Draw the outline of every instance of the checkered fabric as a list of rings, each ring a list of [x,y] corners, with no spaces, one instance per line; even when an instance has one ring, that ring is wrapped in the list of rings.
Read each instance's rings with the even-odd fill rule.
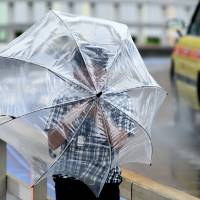
[[[84,122],[80,128],[77,133],[78,137],[75,137],[67,148],[67,149],[55,165],[53,173],[56,174],[60,174],[64,176],[69,174],[73,174],[73,176],[78,178],[83,177],[85,182],[91,182],[92,180],[100,183],[104,178],[104,176],[108,174],[106,181],[108,183],[121,183],[122,179],[121,174],[121,170],[119,166],[114,167],[108,172],[110,164],[110,157],[114,158],[116,153],[117,152],[112,151],[110,155],[110,149],[107,137],[101,137],[100,139],[96,133],[95,126],[95,120],[94,116],[88,115]],[[70,103],[62,104],[67,101],[67,97],[60,97],[54,100],[54,105],[61,104],[63,105],[53,107],[50,114],[46,124],[46,131],[53,128],[62,120],[64,115],[68,112],[75,106],[84,102],[77,101],[76,103]],[[107,103],[104,103],[103,106],[108,114],[107,116],[111,118],[118,127],[127,131],[130,135],[130,129],[133,134],[135,125],[123,114],[119,112],[116,108],[112,107]],[[84,144],[91,144],[86,146],[82,145],[77,145],[80,136],[84,136]],[[66,144],[62,145],[62,149],[65,149]],[[84,179],[88,177],[88,181]]]

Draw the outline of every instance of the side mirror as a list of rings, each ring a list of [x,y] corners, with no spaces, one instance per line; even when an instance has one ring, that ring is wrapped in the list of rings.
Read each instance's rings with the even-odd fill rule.
[[[177,33],[179,37],[183,36],[183,33],[186,27],[186,22],[185,24],[184,20],[176,18],[168,20],[166,26],[168,30],[171,30],[177,32]]]

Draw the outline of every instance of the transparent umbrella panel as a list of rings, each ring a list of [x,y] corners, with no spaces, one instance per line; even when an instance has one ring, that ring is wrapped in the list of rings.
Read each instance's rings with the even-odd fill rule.
[[[95,91],[99,90],[105,75],[106,75],[106,67],[111,66],[116,54],[119,49],[122,37],[126,36],[127,27],[124,25],[104,20],[90,18],[88,17],[78,17],[63,13],[52,11],[50,11],[45,17],[34,25],[27,31],[11,43],[1,52],[1,56],[17,58],[31,62],[45,67],[63,76],[75,81],[76,80],[89,90]]]
[[[61,103],[51,108],[44,109],[28,114],[6,123],[0,125],[0,138],[10,144],[23,155],[30,165],[32,169],[32,184],[36,183],[42,178],[56,174],[61,174],[76,178],[87,184],[96,195],[99,195],[108,175],[110,169],[116,166],[130,162],[151,163],[152,148],[150,139],[144,130],[133,120],[122,112],[113,107],[102,99],[99,100],[92,98],[88,100],[82,100],[71,103]],[[52,136],[51,130],[54,130],[53,137]],[[62,112],[61,116],[58,112]]]
[[[111,147],[103,125],[102,119],[97,114],[97,105],[95,100],[87,100],[74,103],[61,104],[55,107],[38,111],[28,114],[6,123],[1,124],[0,129],[0,138],[4,140],[15,148],[19,152],[20,152],[30,165],[32,169],[32,184],[36,183],[42,178],[56,174],[61,174],[76,178],[87,184],[96,195],[98,195],[102,188],[108,175],[110,169],[112,156],[111,153]],[[55,109],[64,111],[64,115],[52,117],[55,113]],[[53,137],[52,136],[51,130],[54,130]],[[78,107],[79,111],[76,110]]]
[[[59,75],[55,74],[48,70],[40,66],[24,61],[11,58],[4,58],[0,57],[0,71],[1,69],[0,78],[0,87],[1,99],[0,114],[5,115],[11,116],[18,117],[45,107],[53,106],[54,100],[56,98],[63,92],[68,98],[67,102],[73,101],[90,97],[94,95],[80,86],[66,79],[59,78]]]
[[[153,119],[160,106],[164,100],[166,93],[151,76],[147,70],[137,49],[132,40],[126,25],[110,21],[82,16],[76,16],[51,10],[47,15],[28,30],[9,44],[0,53],[0,138],[10,144],[26,158],[32,169],[32,184],[36,184],[44,177],[55,174],[61,174],[81,180],[98,196],[105,182],[110,170],[116,166],[131,162],[136,162],[150,164],[153,150],[150,133]]]

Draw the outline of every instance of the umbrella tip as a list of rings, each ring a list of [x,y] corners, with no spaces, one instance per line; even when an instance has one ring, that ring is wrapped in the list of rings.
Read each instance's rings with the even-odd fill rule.
[[[97,96],[99,98],[102,94],[102,92],[100,92],[96,94],[96,98]]]

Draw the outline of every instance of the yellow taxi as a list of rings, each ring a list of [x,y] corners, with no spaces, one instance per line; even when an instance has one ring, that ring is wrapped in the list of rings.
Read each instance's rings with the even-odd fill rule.
[[[200,1],[198,4],[187,31],[187,34],[179,38],[179,39],[174,49],[172,57],[171,76],[172,85],[176,95],[178,104],[183,100],[188,106],[193,113],[196,113],[193,111],[200,111]]]

